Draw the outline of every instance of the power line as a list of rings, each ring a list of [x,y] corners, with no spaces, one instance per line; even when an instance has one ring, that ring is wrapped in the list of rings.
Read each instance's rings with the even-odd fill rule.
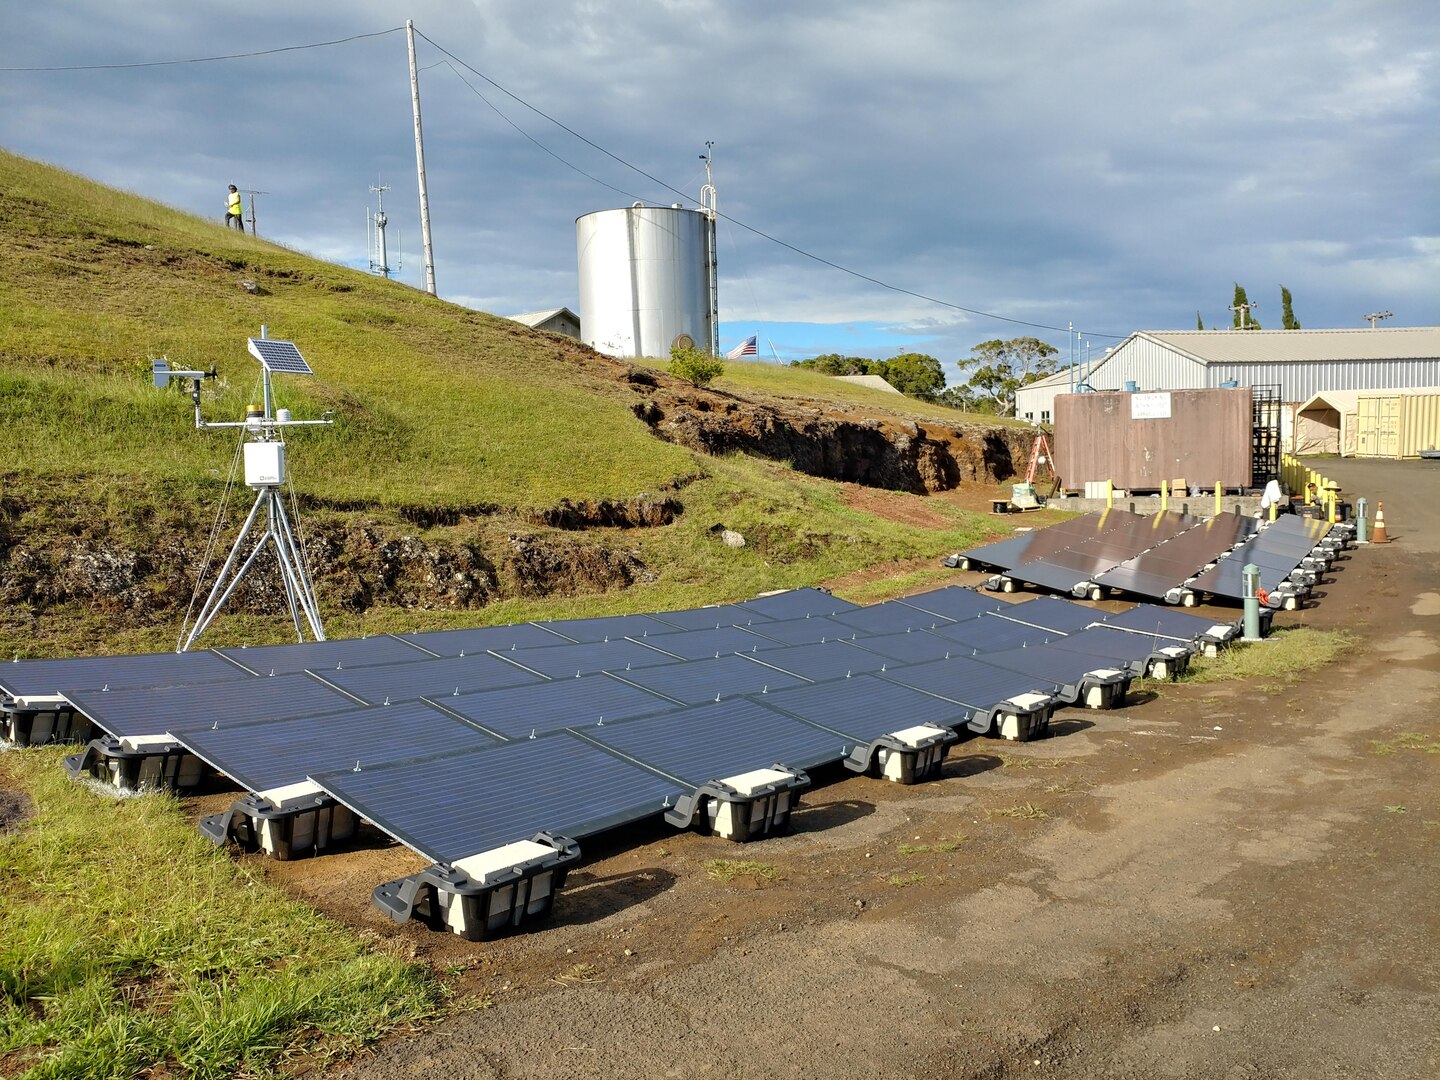
[[[340,39],[225,55],[146,62],[84,65],[62,65],[19,67],[0,67],[0,72],[24,73],[35,72],[58,72],[123,70],[206,63],[258,57],[335,46],[365,39],[380,37],[400,31],[404,27],[394,27],[383,31],[354,35]]]
[[[958,311],[1015,325],[1058,332],[1071,332],[1066,328],[1009,317],[968,307],[889,283],[805,250],[722,212],[718,212],[718,216],[743,229],[803,257],[884,289]],[[417,29],[417,34],[451,60],[527,109],[594,149],[666,190],[685,199],[688,195],[581,134],[559,120],[533,105],[453,54]],[[1121,340],[1129,335],[1092,332],[1093,337]],[[613,190],[618,190],[601,181],[596,181]],[[518,125],[506,120],[519,130]]]

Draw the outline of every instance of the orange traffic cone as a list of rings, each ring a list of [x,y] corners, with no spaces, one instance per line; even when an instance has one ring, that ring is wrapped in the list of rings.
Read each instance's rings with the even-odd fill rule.
[[[1371,537],[1371,543],[1388,543],[1382,500],[1378,503]]]

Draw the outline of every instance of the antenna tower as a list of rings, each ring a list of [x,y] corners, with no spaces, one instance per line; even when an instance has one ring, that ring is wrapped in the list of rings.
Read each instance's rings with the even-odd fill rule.
[[[1260,306],[1253,302],[1247,302],[1242,304],[1229,306],[1228,310],[1239,314],[1240,318],[1240,329],[1248,329],[1248,316],[1250,311]]]
[[[256,499],[203,606],[190,625],[188,611],[176,652],[185,652],[209,626],[269,544],[273,545],[298,641],[305,641],[302,616],[315,640],[325,640],[313,584],[279,492],[287,480],[283,431],[290,427],[331,425],[328,413],[317,420],[293,420],[288,409],[273,409],[271,373],[314,374],[292,342],[269,338],[267,328],[262,325],[260,338],[247,339],[248,350],[262,366],[263,405],[249,405],[244,421],[206,422],[201,415],[200,381],[216,376],[213,366],[209,372],[172,370],[165,359],[151,361],[154,385],[163,389],[171,378],[191,379],[196,428],[242,428],[247,439],[243,447],[246,484],[256,491]],[[248,538],[263,514],[264,523],[246,555]]]
[[[1393,318],[1393,313],[1387,310],[1383,310],[1378,312],[1374,312],[1364,317],[1369,321],[1372,329],[1376,328],[1377,322],[1384,319]]]
[[[706,153],[698,156],[705,162],[706,182],[701,191],[700,202],[702,211],[707,219],[706,241],[707,249],[706,256],[710,314],[710,337],[709,350],[712,356],[719,356],[718,283],[718,262],[716,234],[718,212],[717,205],[717,192],[712,179],[713,141],[706,141]]]
[[[383,193],[392,189],[387,185],[380,184],[371,186],[369,190],[377,194],[378,210],[370,216],[371,232],[370,255],[369,270],[389,279],[391,268],[388,263],[386,239],[386,227],[388,220],[383,207]]]

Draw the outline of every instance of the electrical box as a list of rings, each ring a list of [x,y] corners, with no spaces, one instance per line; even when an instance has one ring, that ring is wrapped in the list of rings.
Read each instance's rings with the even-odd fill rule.
[[[284,485],[285,480],[285,465],[284,444],[280,442],[246,442],[244,446],[244,457],[246,484],[253,487]]]

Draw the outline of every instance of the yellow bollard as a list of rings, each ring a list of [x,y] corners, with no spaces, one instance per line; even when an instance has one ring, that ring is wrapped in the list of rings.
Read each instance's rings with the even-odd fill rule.
[[[1221,482],[1217,480],[1215,487],[1215,505],[1214,514],[1218,517],[1222,511],[1222,487]]]
[[[1114,486],[1112,480],[1107,479],[1107,483],[1106,506],[1107,510],[1112,509],[1113,505]]]
[[[1168,481],[1162,480],[1160,486],[1161,510],[1162,514],[1168,510]]]

